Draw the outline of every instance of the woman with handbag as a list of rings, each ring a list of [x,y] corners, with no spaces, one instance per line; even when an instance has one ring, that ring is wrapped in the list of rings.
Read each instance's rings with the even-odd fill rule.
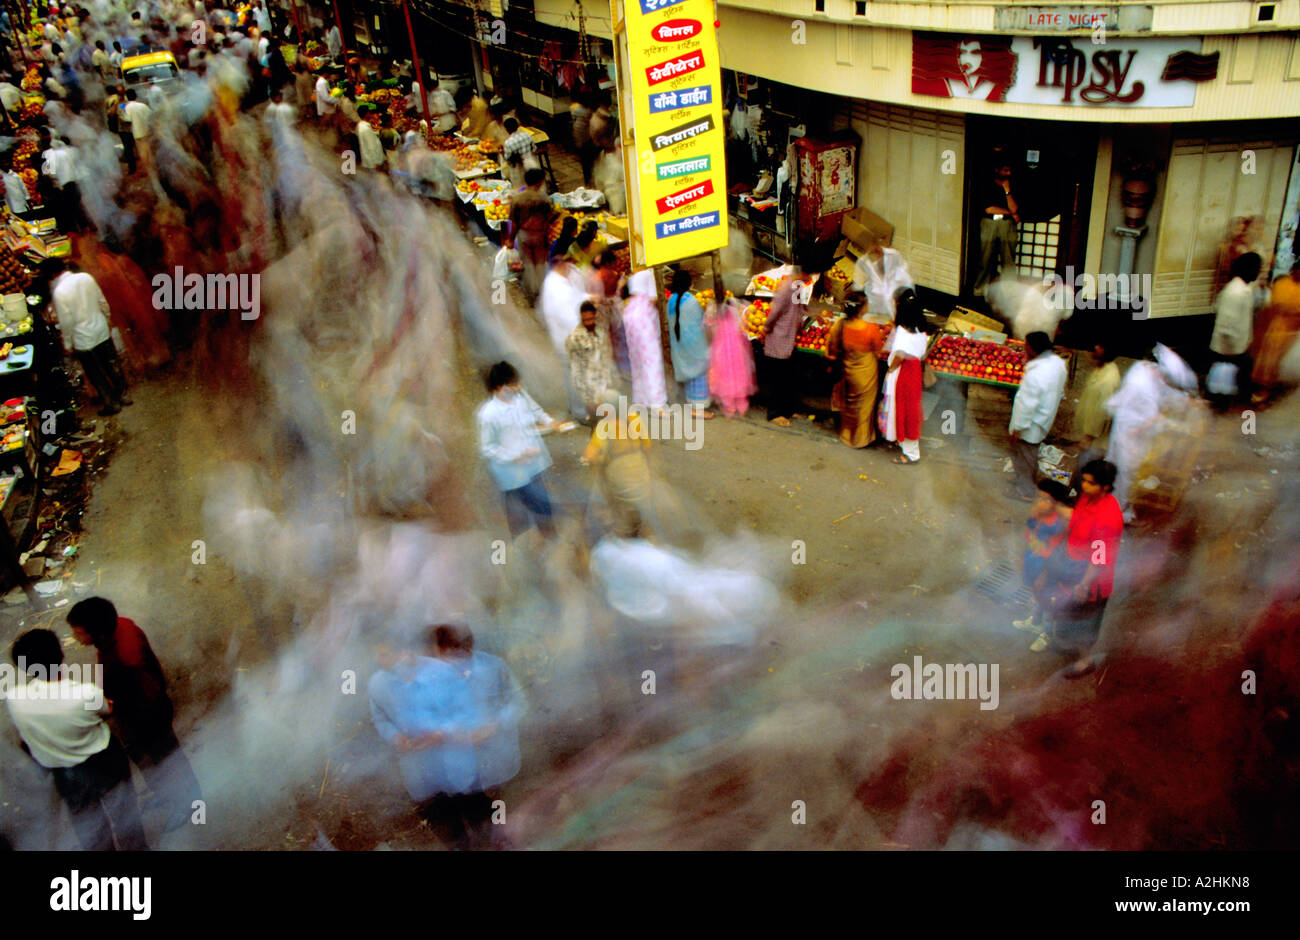
[[[923,417],[922,405],[923,363],[928,343],[923,309],[914,292],[906,287],[896,295],[896,328],[890,340],[890,353],[880,422],[882,431],[889,440],[898,442],[901,452],[891,462],[901,465],[912,465],[920,461],[919,441]]]
[[[856,448],[865,448],[874,442],[876,435],[872,422],[878,384],[878,357],[884,347],[884,332],[879,325],[861,319],[867,300],[862,292],[853,292],[846,296],[844,303],[844,315],[832,328],[828,338],[827,355],[840,365],[841,374],[832,394],[832,409],[840,414],[839,438],[844,444]]]

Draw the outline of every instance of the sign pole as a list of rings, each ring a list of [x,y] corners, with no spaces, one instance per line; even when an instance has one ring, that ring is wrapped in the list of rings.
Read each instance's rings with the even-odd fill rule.
[[[300,49],[305,48],[305,40],[299,15],[296,0],[290,0],[290,6],[295,32],[295,48]]]
[[[417,49],[408,0],[401,0],[411,48],[413,69],[420,92],[421,109],[426,123],[432,130],[427,97],[422,75],[422,70]]]
[[[346,75],[348,76],[349,82],[355,82],[355,78],[350,61],[349,52],[340,12],[338,4],[338,0],[333,0],[333,9],[335,16],[336,24],[339,30]]]
[[[636,166],[636,145],[632,125],[633,105],[631,101],[626,26],[622,0],[611,0],[611,31],[615,49],[615,92],[619,107],[619,131],[624,171],[628,214],[630,257],[633,268],[645,267],[645,248],[641,233],[641,217],[638,178],[635,174]]]

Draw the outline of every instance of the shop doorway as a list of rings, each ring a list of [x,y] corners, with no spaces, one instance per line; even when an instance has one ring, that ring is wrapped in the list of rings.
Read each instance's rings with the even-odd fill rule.
[[[972,115],[967,117],[966,136],[965,262],[961,296],[971,298],[981,271],[981,222],[986,216],[988,197],[997,164],[1006,162],[1011,168],[1011,195],[1017,200],[1020,218],[1014,254],[1015,271],[1024,279],[1042,279],[1055,273],[1066,279],[1068,271],[1083,272],[1098,136],[1094,126],[1079,123],[993,118]]]

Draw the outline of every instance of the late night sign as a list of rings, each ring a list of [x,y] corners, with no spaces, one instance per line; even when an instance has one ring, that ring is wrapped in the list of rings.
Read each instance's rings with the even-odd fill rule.
[[[1042,32],[1060,32],[1080,30],[1091,31],[1103,27],[1107,30],[1118,30],[1118,8],[1112,7],[1013,7],[997,9],[995,19],[996,28],[1003,29],[1031,30]]]

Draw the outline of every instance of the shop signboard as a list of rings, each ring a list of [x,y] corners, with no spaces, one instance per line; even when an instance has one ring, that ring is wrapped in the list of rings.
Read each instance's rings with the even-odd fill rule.
[[[1217,78],[1218,54],[1201,55],[1201,37],[1138,39],[1107,37],[1105,42],[1094,42],[1090,37],[1048,37],[945,34],[913,32],[912,92],[918,95],[1029,104],[1086,107],[1113,106],[1175,108],[1195,105],[1195,84]]]
[[[721,76],[713,0],[612,0],[611,8],[618,44],[620,114],[631,123],[624,130],[625,162],[634,261],[638,266],[659,264],[707,253],[726,245],[729,233],[725,171],[725,126],[722,113]]]
[[[1000,7],[995,10],[995,27],[1000,30],[1018,30],[1064,32],[1079,30],[1091,31],[1100,27],[1112,32],[1119,29],[1119,7],[1046,7],[1032,6],[1028,7]]]

